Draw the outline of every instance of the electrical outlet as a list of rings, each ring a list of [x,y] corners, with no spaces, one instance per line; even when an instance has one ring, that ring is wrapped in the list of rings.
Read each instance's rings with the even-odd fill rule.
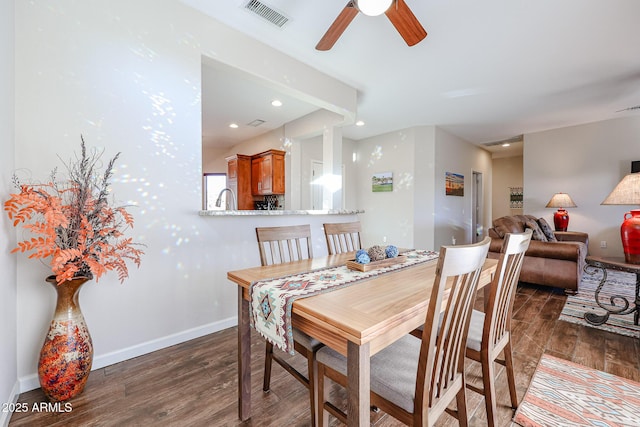
[[[455,236],[452,236],[452,244],[455,245],[456,245],[456,240]]]
[[[383,243],[386,243],[387,241],[387,237],[385,236],[383,236]]]
[[[603,240],[603,241],[600,242],[600,247],[603,248],[607,248],[607,242]]]

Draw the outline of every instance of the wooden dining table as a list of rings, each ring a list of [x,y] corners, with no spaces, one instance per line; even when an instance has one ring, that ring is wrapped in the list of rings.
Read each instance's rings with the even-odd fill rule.
[[[436,259],[372,277],[333,291],[295,300],[292,307],[292,325],[347,357],[347,420],[349,426],[368,426],[370,422],[370,357],[417,327],[424,323],[431,291],[436,273]],[[285,276],[343,264],[354,258],[354,252],[340,254],[268,266],[261,266],[228,272],[227,277],[238,286],[238,388],[239,418],[243,421],[251,417],[251,344],[249,287],[256,281]],[[483,287],[490,283],[498,260],[486,259],[478,286]]]

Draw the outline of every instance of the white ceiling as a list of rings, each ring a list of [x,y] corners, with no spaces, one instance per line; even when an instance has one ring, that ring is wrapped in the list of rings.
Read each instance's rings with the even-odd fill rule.
[[[265,84],[246,73],[212,60],[202,64],[202,84],[203,144],[208,147],[225,148],[250,139],[266,132],[280,127],[284,124],[317,110],[318,107],[279,92],[271,86]],[[271,102],[276,99],[282,102],[282,107],[272,107]],[[264,121],[264,123],[254,126],[248,124],[257,121]],[[228,126],[232,123],[238,124],[238,128],[233,129]]]
[[[296,0],[260,0],[291,19],[281,29],[242,9],[245,1],[180,0],[208,15],[356,88],[359,93],[358,118],[366,122],[365,127],[348,126],[343,129],[343,136],[356,140],[404,128],[421,125],[436,125],[474,144],[490,143],[537,131],[638,114],[640,110],[620,111],[640,104],[640,50],[639,37],[640,0],[405,0],[428,33],[427,39],[409,48],[385,16],[369,17],[359,13],[330,52],[316,51],[315,45],[345,5],[347,0],[300,1]],[[243,120],[264,119],[274,107],[260,110],[258,99],[234,94],[230,82],[225,90],[237,102],[253,104],[233,107],[249,113]],[[288,98],[292,108],[286,118],[267,118],[275,128],[316,108]],[[218,126],[227,126],[231,116],[223,116],[216,114],[203,116],[205,138],[222,133]],[[258,81],[252,91],[268,100],[277,94],[260,93]],[[203,109],[208,108],[205,90],[210,90],[203,79]],[[219,123],[209,122],[209,117],[216,117]]]

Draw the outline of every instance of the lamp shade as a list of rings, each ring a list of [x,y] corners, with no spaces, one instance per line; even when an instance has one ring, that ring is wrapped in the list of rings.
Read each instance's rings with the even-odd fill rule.
[[[393,0],[357,0],[356,3],[358,9],[364,14],[370,16],[377,16],[383,14],[392,4]]]
[[[564,193],[555,193],[545,207],[548,208],[572,208],[577,206],[568,194]]]
[[[601,204],[604,205],[640,205],[640,173],[632,173],[625,176]]]
[[[577,207],[569,195],[565,193],[557,193],[552,196],[551,200],[547,203],[546,208],[555,208],[559,209],[554,213],[554,221],[555,231],[567,231],[568,227],[569,219],[569,215],[565,208],[570,207]]]
[[[640,208],[626,213],[620,229],[623,249],[625,257],[625,262],[631,264],[640,264]],[[625,176],[601,204],[604,205],[640,205],[640,173],[632,173]]]

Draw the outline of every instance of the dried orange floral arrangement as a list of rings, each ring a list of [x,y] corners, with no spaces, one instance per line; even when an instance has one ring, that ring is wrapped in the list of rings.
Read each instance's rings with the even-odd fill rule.
[[[50,265],[58,283],[82,276],[97,279],[110,270],[115,270],[121,282],[128,276],[127,259],[139,266],[143,252],[139,245],[122,233],[134,225],[133,217],[128,213],[125,206],[112,206],[110,202],[110,186],[114,165],[120,154],[116,154],[108,163],[103,173],[99,173],[98,168],[102,153],[95,150],[88,154],[83,137],[81,140],[81,156],[67,165],[68,179],[61,182],[56,181],[57,168],[52,171],[49,183],[21,184],[15,174],[13,179],[20,192],[11,195],[3,206],[14,226],[21,226],[34,236],[19,242],[13,252],[30,252],[29,257],[37,259],[51,258]]]

